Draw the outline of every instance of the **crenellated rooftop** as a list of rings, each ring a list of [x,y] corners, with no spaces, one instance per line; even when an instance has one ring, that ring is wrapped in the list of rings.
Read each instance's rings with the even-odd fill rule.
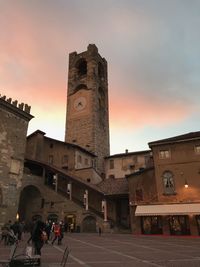
[[[30,114],[31,106],[27,105],[29,104],[20,103],[19,104],[17,100],[14,100],[13,102],[12,98],[7,98],[4,94],[3,97],[0,93],[0,106],[2,103],[2,107],[3,106],[11,111],[20,115],[24,118],[29,120],[33,118],[34,117]]]
[[[24,111],[25,112],[30,114],[31,106],[27,105],[28,104],[20,103],[19,102],[19,105],[17,100],[12,101],[12,98],[6,98],[5,94],[4,97],[3,95],[2,97],[0,93],[0,98],[3,100],[4,100],[16,107]]]

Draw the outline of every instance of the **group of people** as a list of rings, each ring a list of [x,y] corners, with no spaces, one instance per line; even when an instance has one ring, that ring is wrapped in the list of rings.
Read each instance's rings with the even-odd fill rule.
[[[44,244],[47,243],[54,244],[57,240],[57,244],[60,245],[62,244],[62,240],[64,236],[65,227],[63,222],[55,222],[47,221],[46,223],[40,220],[36,220],[38,221],[34,221],[29,230],[30,232],[30,237],[27,242],[29,245],[31,241],[34,248],[34,254],[39,255],[41,255],[41,250]],[[2,242],[6,245],[10,245],[14,244],[15,241],[22,240],[24,232],[27,230],[24,223],[22,222],[18,222],[18,221],[13,224],[12,224],[10,220],[9,222],[5,224],[2,228],[1,241]]]
[[[33,244],[35,249],[35,254],[37,255],[41,255],[41,249],[43,245],[51,242],[52,246],[57,239],[57,244],[60,245],[62,244],[62,240],[64,236],[64,225],[62,221],[58,223],[59,222],[54,222],[48,221],[45,223],[39,220],[37,221],[36,221],[31,230],[31,235],[28,241],[27,240],[28,245],[31,240]]]
[[[15,241],[16,240],[22,240],[25,230],[25,226],[24,222],[20,222],[16,221],[12,224],[12,223],[10,220],[2,227],[1,242],[4,242],[4,245],[12,245]]]

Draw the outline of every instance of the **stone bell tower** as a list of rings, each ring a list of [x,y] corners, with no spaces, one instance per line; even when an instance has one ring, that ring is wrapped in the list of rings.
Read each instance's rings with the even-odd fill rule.
[[[109,125],[108,102],[108,91],[107,68],[107,63],[105,59],[101,57],[96,46],[93,44],[89,44],[87,51],[77,54],[77,52],[70,53],[69,58],[68,84],[67,103],[66,127],[65,138],[65,142],[76,144],[93,153],[97,156],[96,165],[96,169],[100,174],[105,172],[104,169],[104,157],[109,156],[110,151],[109,142]]]

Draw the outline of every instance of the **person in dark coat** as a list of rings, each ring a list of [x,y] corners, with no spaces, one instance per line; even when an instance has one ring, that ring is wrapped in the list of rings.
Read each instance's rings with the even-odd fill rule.
[[[40,220],[38,220],[35,225],[32,233],[32,240],[35,250],[35,254],[37,255],[41,255],[41,250],[44,244],[44,241],[42,239],[42,233],[45,229],[45,223]]]

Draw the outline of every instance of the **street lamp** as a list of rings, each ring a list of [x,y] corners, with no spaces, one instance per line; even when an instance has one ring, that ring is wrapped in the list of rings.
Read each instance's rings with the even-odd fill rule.
[[[189,187],[187,180],[185,180],[185,182],[184,187],[187,188]]]

